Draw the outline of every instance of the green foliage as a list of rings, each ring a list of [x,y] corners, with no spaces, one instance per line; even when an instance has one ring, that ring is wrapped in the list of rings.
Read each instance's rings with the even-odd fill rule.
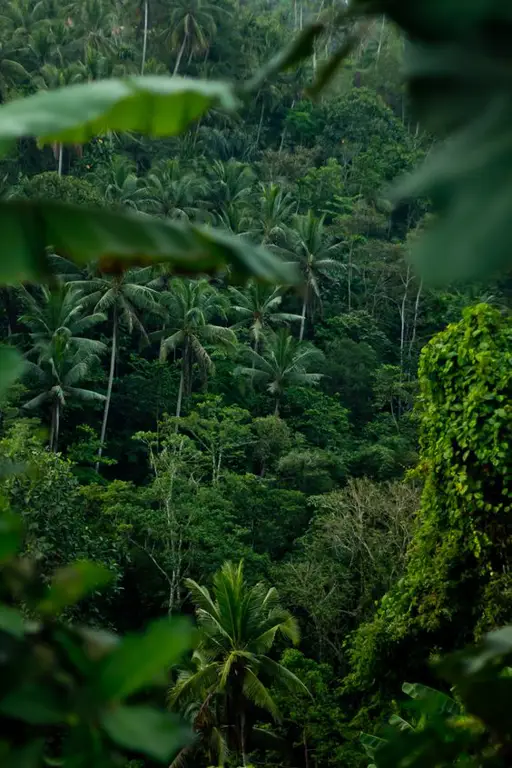
[[[464,661],[450,667],[473,726],[417,714],[402,718],[392,701],[405,668],[422,682],[406,690],[417,695],[433,684],[425,661],[508,618],[511,590],[507,547],[508,335],[506,316],[479,308],[452,337],[438,336],[423,359],[418,416],[412,414],[420,349],[469,303],[487,301],[501,312],[509,306],[509,279],[432,291],[403,257],[429,224],[430,205],[441,214],[432,262],[453,275],[477,269],[483,247],[492,266],[506,263],[505,214],[508,132],[507,17],[497,5],[353,0],[349,9],[327,2],[240,3],[236,0],[182,2],[89,0],[62,5],[54,0],[8,0],[0,15],[0,162],[0,221],[6,253],[0,271],[1,396],[0,400],[1,508],[17,510],[24,519],[23,553],[38,561],[44,587],[36,599],[19,592],[24,617],[42,622],[42,635],[7,601],[0,612],[0,632],[28,644],[35,638],[58,672],[43,675],[48,697],[32,678],[39,666],[21,661],[26,687],[7,692],[1,726],[19,751],[0,762],[25,766],[38,759],[36,737],[48,737],[45,762],[62,763],[62,711],[89,679],[75,646],[61,659],[60,637],[78,636],[70,621],[78,618],[132,633],[162,614],[189,608],[185,579],[206,584],[226,561],[245,561],[245,580],[226,566],[212,602],[234,644],[199,607],[200,641],[182,677],[200,682],[182,710],[198,736],[178,753],[174,765],[284,765],[362,768],[357,730],[370,730],[391,712],[407,743],[385,744],[390,764],[500,764],[510,734],[497,704],[508,691],[505,679],[482,681]],[[181,729],[166,715],[146,708],[146,686],[181,643],[157,622],[136,642],[129,638],[105,675],[130,700],[99,708],[85,692],[77,707],[88,728],[75,727],[64,765],[110,765],[143,753],[150,760],[166,760],[180,747]],[[278,638],[263,662],[248,636],[265,611],[251,609],[269,577],[296,615],[302,630],[302,651],[284,654]],[[392,212],[385,186],[426,154],[427,166],[403,186],[405,203]],[[407,30],[408,95],[399,83],[402,40],[380,14],[388,14]],[[436,134],[457,132],[447,150],[432,146],[417,117]],[[51,453],[45,447],[45,428],[21,418],[23,403],[50,428]],[[403,472],[417,463],[417,423],[423,440],[414,484],[402,483]],[[0,555],[9,558],[16,531],[5,524]],[[20,735],[12,727],[23,715],[32,720]],[[419,517],[417,479],[426,480]],[[109,572],[113,581],[101,596],[99,586]],[[113,748],[108,756],[96,753],[100,742]],[[228,283],[249,277],[249,285],[234,288]],[[299,272],[301,283],[293,293],[287,289]],[[59,622],[48,614],[59,607],[65,612]],[[329,85],[321,100],[304,101]],[[281,711],[277,734],[268,727]],[[23,383],[6,389],[24,369]],[[226,600],[232,586],[242,601]],[[245,632],[234,633],[233,616]]]
[[[34,564],[15,557],[20,527],[18,518],[2,515],[2,596],[4,601],[0,607],[0,642],[2,649],[2,683],[0,688],[1,736],[1,755],[5,764],[36,767],[55,761],[62,765],[87,766],[92,760],[98,765],[110,765],[128,752],[144,753],[162,762],[168,760],[190,735],[173,716],[143,704],[131,705],[128,697],[135,693],[147,700],[147,688],[155,686],[155,677],[165,672],[169,665],[177,662],[191,640],[190,628],[183,622],[158,622],[150,625],[144,634],[121,639],[112,634],[73,626],[56,618],[63,609],[102,586],[109,578],[108,571],[88,563],[81,563],[58,570],[48,587],[40,579]],[[25,620],[25,611],[31,615],[31,622]]]
[[[170,695],[171,702],[176,708],[197,701],[216,710],[218,728],[230,726],[233,732],[228,740],[244,764],[252,730],[247,718],[247,705],[251,703],[277,719],[278,711],[267,682],[274,680],[282,689],[307,693],[307,688],[291,671],[271,658],[268,654],[279,635],[297,644],[299,639],[298,625],[292,615],[280,607],[275,588],[267,589],[262,582],[250,588],[244,578],[242,561],[236,566],[227,562],[214,577],[213,597],[207,588],[191,580],[186,581],[195,605],[199,629],[199,643],[194,655],[195,669],[183,671]],[[218,698],[220,704],[214,707],[212,701]]]
[[[104,202],[102,196],[95,187],[86,180],[68,176],[60,176],[57,172],[50,171],[33,176],[21,183],[17,192],[20,198],[31,200],[53,200],[74,205],[93,206],[102,206]]]
[[[156,136],[167,136],[183,133],[190,123],[198,118],[213,105],[219,105],[226,110],[234,109],[235,99],[228,86],[219,83],[153,76],[143,78],[115,79],[72,86],[56,91],[41,91],[29,98],[14,101],[2,107],[0,114],[0,140],[11,140],[26,136],[35,136],[42,142],[82,143],[107,131],[136,131]]]
[[[507,574],[510,555],[505,542],[510,500],[508,461],[510,418],[507,402],[510,385],[508,358],[510,351],[511,327],[508,319],[485,304],[466,310],[463,320],[436,337],[424,350],[420,370],[420,468],[425,482],[419,519],[420,525],[410,547],[406,574],[383,599],[374,621],[360,627],[355,636],[351,654],[353,669],[350,685],[369,685],[372,678],[396,659],[407,654],[407,669],[419,671],[430,647],[451,649],[503,621],[509,610],[510,583]],[[388,675],[385,687],[393,684]]]

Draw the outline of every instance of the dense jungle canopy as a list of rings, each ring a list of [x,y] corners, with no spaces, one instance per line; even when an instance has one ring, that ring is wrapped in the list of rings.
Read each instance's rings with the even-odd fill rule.
[[[161,139],[145,135],[155,102],[140,100],[133,130],[115,130],[107,123],[77,139],[37,142],[42,128],[7,143],[0,159],[2,258],[10,257],[9,211],[34,211],[25,237],[38,240],[44,227],[34,200],[101,210],[93,216],[130,212],[201,232],[228,231],[242,262],[263,247],[300,276],[295,282],[239,278],[233,265],[202,271],[142,258],[121,269],[115,258],[76,262],[64,248],[47,249],[45,279],[5,280],[0,287],[1,342],[23,354],[20,377],[0,394],[1,507],[24,521],[18,544],[45,584],[74,561],[93,561],[110,573],[108,586],[76,588],[76,598],[93,590],[79,605],[25,593],[23,572],[9,565],[2,592],[22,601],[24,620],[65,608],[63,621],[131,635],[163,616],[188,615],[198,632],[178,641],[156,622],[152,644],[121,659],[127,669],[176,641],[176,652],[160,659],[171,671],[157,702],[173,713],[171,740],[142,705],[111,710],[76,733],[61,755],[61,723],[72,724],[90,698],[60,716],[38,682],[0,683],[0,757],[13,766],[63,765],[87,768],[123,764],[121,752],[102,758],[98,722],[134,768],[167,760],[173,767],[364,768],[371,757],[377,765],[509,765],[500,728],[488,732],[468,715],[467,743],[440,735],[439,711],[464,719],[466,702],[432,671],[431,660],[459,650],[512,619],[510,459],[512,367],[511,282],[507,271],[434,285],[408,256],[433,214],[429,194],[392,206],[390,185],[436,152],[436,130],[421,122],[402,80],[404,35],[380,13],[363,23],[342,66],[317,98],[306,89],[348,33],[334,20],[343,2],[314,0],[4,0],[0,12],[0,148],[3,111],[36,93],[138,75],[246,83],[296,34],[327,18],[308,58],[262,81],[231,110],[220,98],[209,111],[177,101],[170,114],[187,129]],[[378,761],[389,718],[412,739],[424,762]],[[67,655],[57,678],[62,686],[72,662],[86,676],[89,660],[79,666],[76,645],[55,636]],[[158,668],[119,689],[120,700],[149,684]],[[58,226],[74,229],[73,208],[50,208]],[[11,598],[0,612],[0,636],[13,634]],[[429,756],[436,737],[456,751]],[[14,747],[8,743],[16,721],[25,721]],[[48,725],[57,726],[49,740],[36,741]],[[71,97],[61,114],[81,108]],[[417,706],[428,699],[430,720]],[[416,705],[403,711],[404,692]],[[23,744],[40,744],[30,757]]]

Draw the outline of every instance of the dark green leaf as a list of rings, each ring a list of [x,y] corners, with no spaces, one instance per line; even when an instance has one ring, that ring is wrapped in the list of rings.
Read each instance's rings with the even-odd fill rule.
[[[65,722],[67,714],[61,699],[50,689],[37,684],[25,684],[7,694],[0,702],[0,711],[3,715],[24,721],[32,725],[44,725],[61,723]]]
[[[65,608],[74,604],[92,592],[107,585],[112,579],[112,574],[107,568],[95,563],[84,561],[57,570],[53,578],[46,597],[38,604],[38,611],[43,614],[54,615],[59,613]]]
[[[111,131],[131,131],[157,136],[179,135],[194,121],[201,117],[213,104],[229,110],[235,108],[236,100],[230,88],[226,84],[178,77],[154,76],[122,79],[111,79],[75,85],[51,91],[41,91],[29,97],[12,101],[0,107],[0,140],[16,139],[25,136],[38,137],[41,142],[83,143],[95,136]]]
[[[18,610],[10,606],[0,604],[0,630],[19,638],[23,637],[24,633],[24,621],[22,616]]]
[[[101,723],[106,732],[112,740],[122,747],[142,753],[162,762],[169,760],[175,752],[185,744],[191,737],[190,730],[184,727],[174,715],[143,706],[118,707],[104,712],[101,717]]]
[[[171,620],[163,619],[151,623],[143,634],[125,637],[121,643],[102,663],[96,681],[98,692],[102,699],[120,700],[153,682],[156,676],[177,662],[185,651],[191,647],[192,631],[190,624],[184,620]]]
[[[292,41],[289,46],[282,50],[257,72],[253,78],[244,86],[244,91],[251,92],[259,89],[264,82],[270,77],[280,72],[291,68],[312,55],[314,51],[314,44],[316,39],[324,30],[324,24],[317,22],[306,26]]]
[[[20,353],[16,350],[10,347],[4,345],[0,345],[0,394],[6,390],[16,380],[23,370],[23,359]],[[3,283],[2,272],[3,267],[0,267],[0,279]]]
[[[85,209],[50,201],[1,201],[0,206],[0,227],[4,248],[9,252],[9,261],[0,267],[0,281],[5,284],[39,279],[45,262],[45,254],[49,247],[80,264],[84,264],[99,259],[103,271],[118,270],[121,263],[129,262],[143,264],[154,262],[171,262],[178,272],[196,273],[210,271],[231,265],[235,277],[252,275],[261,280],[288,283],[296,281],[296,271],[284,263],[277,255],[221,231],[167,220],[154,219],[141,214],[95,209]]]
[[[431,199],[438,216],[423,237],[419,238],[413,254],[421,272],[428,279],[440,282],[455,279],[470,279],[510,266],[509,225],[512,214],[512,135],[509,129],[512,105],[502,103],[496,105],[470,126],[437,150],[432,150],[424,166],[398,186],[396,196],[406,201],[423,196]]]
[[[370,734],[364,733],[360,733],[359,739],[364,748],[366,753],[369,757],[373,759],[377,750],[387,742],[383,739]]]
[[[498,0],[429,0],[429,2],[411,2],[411,0],[352,0],[351,7],[354,12],[373,14],[387,14],[411,35],[428,40],[444,40],[455,37],[462,38],[475,35],[475,31],[478,27],[512,21],[512,10],[509,3]]]
[[[457,704],[455,700],[438,690],[418,683],[409,683],[405,682],[402,686],[402,691],[410,697],[427,705],[427,710],[432,713],[437,715],[446,714],[455,714],[460,712],[460,708]]]
[[[5,562],[13,558],[16,554],[19,548],[21,540],[22,528],[21,519],[13,514],[5,513],[0,516],[0,563]]]
[[[329,58],[319,69],[314,81],[308,90],[308,94],[313,97],[318,96],[332,80],[338,71],[340,67],[352,50],[359,37],[354,34],[350,34],[345,41]]]
[[[39,768],[43,754],[45,746],[44,740],[34,740],[23,746],[12,750],[5,756],[2,755],[2,768]]]

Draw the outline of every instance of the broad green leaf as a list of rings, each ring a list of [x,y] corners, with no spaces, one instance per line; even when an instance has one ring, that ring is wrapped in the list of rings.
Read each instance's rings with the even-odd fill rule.
[[[29,742],[22,747],[11,749],[5,757],[2,753],[2,768],[40,768],[41,762],[45,747],[45,742],[43,738]]]
[[[484,680],[488,680],[489,674],[495,678],[512,660],[512,626],[507,626],[487,634],[478,645],[449,655],[443,659],[437,666],[442,676],[458,688],[467,686],[474,679],[479,677]],[[502,678],[510,681],[509,677]]]
[[[144,706],[125,707],[121,706],[105,711],[101,717],[101,724],[108,735],[114,742],[123,747],[149,756],[163,762],[169,760],[177,750],[186,744],[191,736],[190,730],[186,728],[181,724],[176,716]]]
[[[512,110],[512,102],[498,104],[465,130],[461,131],[447,143],[431,152],[425,164],[397,187],[396,198],[407,200],[422,197],[431,199],[437,216],[414,247],[412,255],[425,278],[439,283],[457,279],[466,279],[492,274],[499,269],[507,269],[511,263],[509,223],[512,216],[512,135],[509,127]]]
[[[192,629],[188,621],[163,619],[151,623],[143,634],[126,636],[119,645],[101,664],[96,681],[96,686],[99,696],[104,700],[120,700],[142,688],[153,683],[157,675],[168,669],[177,662],[185,651],[190,648],[192,640]]]
[[[5,562],[13,558],[16,554],[20,546],[22,530],[22,523],[20,518],[12,514],[6,513],[0,515],[0,563]]]
[[[418,701],[425,702],[428,706],[429,713],[438,715],[443,714],[453,714],[460,713],[460,708],[456,701],[449,696],[438,690],[419,683],[410,683],[404,682],[402,686],[402,691],[409,696]]]
[[[56,571],[53,578],[47,594],[39,604],[37,608],[40,613],[50,615],[55,615],[59,613],[65,608],[74,604],[94,591],[107,585],[112,579],[112,574],[107,568],[95,563],[84,561],[67,566]]]
[[[0,630],[18,638],[23,638],[25,629],[23,617],[18,610],[8,605],[0,604]]]
[[[317,97],[333,79],[341,66],[351,52],[359,37],[355,34],[350,34],[344,42],[329,58],[319,69],[314,81],[307,91],[310,96]]]
[[[444,40],[451,37],[462,38],[470,37],[474,39],[478,26],[491,29],[493,24],[505,23],[512,21],[512,9],[509,3],[502,0],[427,0],[429,2],[405,0],[352,0],[351,7],[353,11],[371,14],[387,14],[410,34],[421,39],[436,40]]]
[[[315,41],[324,30],[324,24],[318,22],[314,22],[303,29],[291,42],[288,46],[274,56],[268,63],[264,65],[244,87],[244,91],[251,92],[258,90],[268,78],[282,71],[289,69],[298,64],[305,59],[313,55]]]
[[[12,101],[0,107],[0,140],[16,139],[25,136],[35,136],[42,142],[83,143],[98,135],[111,131],[133,131],[157,137],[178,135],[215,104],[230,111],[236,107],[236,100],[229,86],[223,83],[155,75],[122,79],[111,79],[69,86],[50,91],[41,91],[29,97]]]
[[[262,280],[283,283],[295,282],[297,278],[296,270],[286,264],[275,254],[219,230],[167,220],[156,219],[140,214],[99,209],[87,209],[50,201],[0,201],[0,230],[2,234],[2,246],[7,256],[0,265],[0,283],[13,283],[40,279],[45,269],[49,271],[45,253],[50,248],[82,265],[97,260],[104,271],[117,271],[127,262],[138,264],[149,264],[153,262],[168,262],[175,266],[176,272],[193,273],[213,271],[229,265],[235,278],[251,275]]]
[[[412,730],[413,726],[410,723],[400,716],[394,713],[389,719],[389,723],[392,727],[396,728],[401,731],[408,730]]]
[[[359,739],[365,750],[368,756],[373,759],[377,750],[386,744],[386,740],[367,733],[361,732],[359,738]]]
[[[6,390],[16,380],[23,370],[23,359],[20,353],[16,350],[10,347],[4,345],[0,345],[0,394]],[[0,282],[2,269],[0,265]]]
[[[61,698],[57,696],[55,692],[43,685],[27,683],[11,691],[0,702],[0,712],[6,716],[21,720],[32,725],[41,725],[56,724],[65,722],[67,714]]]

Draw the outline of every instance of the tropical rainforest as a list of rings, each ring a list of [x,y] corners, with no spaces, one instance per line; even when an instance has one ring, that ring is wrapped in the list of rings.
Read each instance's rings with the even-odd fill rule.
[[[7,147],[0,161],[0,189],[2,201],[52,201],[219,229],[244,248],[262,246],[299,275],[297,283],[244,279],[228,266],[203,272],[141,261],[121,270],[114,259],[78,264],[61,251],[48,253],[49,274],[44,282],[20,281],[0,286],[2,342],[23,353],[22,373],[0,398],[1,505],[23,519],[22,554],[36,565],[43,582],[73,561],[93,561],[108,570],[111,582],[65,612],[65,620],[118,633],[136,633],[158,617],[185,615],[196,629],[188,651],[172,667],[162,701],[195,735],[167,761],[174,766],[367,767],[390,717],[399,728],[418,733],[418,709],[403,718],[404,694],[455,709],[462,705],[433,671],[431,661],[474,642],[512,618],[510,467],[512,326],[507,314],[512,286],[508,274],[436,285],[425,280],[408,255],[432,217],[428,196],[391,206],[389,185],[430,155],[438,139],[415,116],[402,81],[403,35],[380,15],[367,22],[346,60],[320,96],[310,99],[306,87],[343,34],[334,22],[314,44],[312,56],[264,81],[231,112],[215,105],[179,136],[152,138],[141,131],[102,131],[84,141],[39,143],[28,134]],[[289,40],[343,3],[308,0],[4,0],[0,14],[0,109],[61,87],[140,75],[248,82]],[[123,738],[133,766],[151,766],[160,756],[158,748],[139,749],[146,720],[141,713]],[[46,765],[101,766],[103,762],[58,762],[58,734],[45,757]],[[21,709],[11,699],[0,705],[7,722]],[[487,756],[501,757],[474,724]],[[106,731],[114,738],[121,725],[111,714]],[[454,756],[420,765],[455,765]],[[141,125],[152,110],[150,101],[141,106]],[[35,705],[32,726],[46,722]]]

